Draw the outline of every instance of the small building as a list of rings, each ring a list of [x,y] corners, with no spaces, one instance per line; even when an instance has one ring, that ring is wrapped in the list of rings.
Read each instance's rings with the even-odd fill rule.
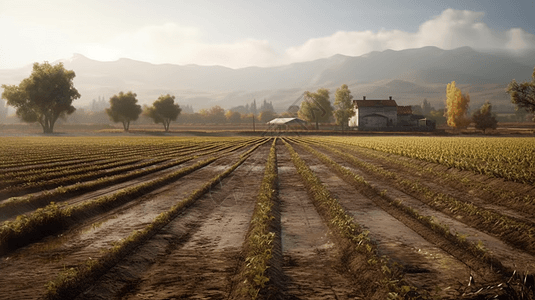
[[[285,129],[287,130],[291,128],[292,127],[303,127],[306,125],[306,121],[302,120],[298,118],[276,118],[266,123],[269,125],[269,129],[277,129],[280,131],[281,129]]]
[[[391,98],[390,96],[388,100],[366,100],[365,95],[362,100],[353,100],[355,115],[349,119],[349,127],[357,127],[360,129],[377,129],[396,126],[398,122],[398,107],[396,101]]]

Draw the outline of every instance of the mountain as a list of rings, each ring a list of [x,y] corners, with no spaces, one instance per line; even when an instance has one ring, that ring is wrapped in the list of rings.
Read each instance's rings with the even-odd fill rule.
[[[268,68],[254,67],[235,69],[219,66],[153,64],[124,58],[109,62],[96,61],[76,53],[71,59],[58,60],[67,68],[76,72],[75,85],[83,97],[74,104],[82,107],[102,95],[107,99],[120,91],[134,91],[142,104],[151,104],[160,94],[173,93],[181,104],[191,104],[195,110],[217,105],[228,108],[250,102],[254,99],[272,101],[276,109],[283,110],[291,104],[306,90],[312,91],[322,87],[329,88],[332,92],[343,83],[348,84],[355,99],[365,96],[369,99],[393,96],[401,105],[418,104],[425,98],[437,106],[442,105],[447,83],[455,80],[464,92],[470,92],[473,103],[482,102],[488,99],[492,102],[508,103],[503,91],[510,79],[529,80],[534,66],[528,64],[534,53],[529,53],[529,57],[517,57],[501,54],[482,53],[467,47],[450,50],[444,50],[434,47],[425,47],[417,49],[376,51],[357,57],[338,55],[323,59]],[[31,66],[14,70],[0,70],[0,84],[16,84],[31,73]]]

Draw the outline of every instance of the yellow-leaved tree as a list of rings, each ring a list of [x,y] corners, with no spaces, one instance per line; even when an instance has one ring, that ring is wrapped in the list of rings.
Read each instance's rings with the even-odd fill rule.
[[[471,120],[467,117],[467,113],[469,105],[470,98],[468,94],[463,95],[460,89],[456,87],[454,80],[451,83],[447,85],[447,98],[446,102],[447,106],[447,122],[448,126],[456,128],[463,128],[469,125]]]

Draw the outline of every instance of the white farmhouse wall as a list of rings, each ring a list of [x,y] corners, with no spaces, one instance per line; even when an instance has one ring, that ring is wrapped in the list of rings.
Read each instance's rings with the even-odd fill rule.
[[[358,109],[354,107],[353,108],[353,109],[355,112],[353,116],[349,119],[348,124],[349,127],[355,127],[359,126],[358,120],[359,121],[358,113]]]

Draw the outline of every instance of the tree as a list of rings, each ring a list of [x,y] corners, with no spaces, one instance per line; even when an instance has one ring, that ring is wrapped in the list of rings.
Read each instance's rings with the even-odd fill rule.
[[[308,91],[305,92],[305,101],[302,102],[300,108],[298,112],[299,117],[309,122],[316,122],[316,129],[318,129],[318,122],[328,122],[332,116],[333,108],[329,100],[329,92],[326,88],[319,88],[316,93],[312,93]]]
[[[8,111],[7,103],[2,99],[0,97],[0,124],[4,122],[7,117]]]
[[[62,63],[51,65],[47,62],[42,63],[44,64],[34,63],[32,72],[30,76],[22,81],[18,86],[12,85],[2,85],[3,90],[2,97],[7,100],[7,104],[16,108],[16,115],[25,122],[31,123],[38,122],[42,127],[44,133],[53,133],[53,129],[58,118],[63,117],[74,112],[75,108],[71,103],[76,99],[80,98],[80,95],[74,87],[73,82],[75,75],[74,71],[65,69]]]
[[[147,107],[144,114],[153,120],[156,124],[160,123],[163,124],[165,132],[168,132],[170,123],[171,121],[175,121],[181,112],[182,111],[179,105],[174,103],[175,97],[168,94],[166,95],[162,95],[155,101],[151,107]]]
[[[347,85],[343,84],[341,87],[336,90],[335,97],[334,105],[335,109],[334,114],[337,124],[341,126],[342,130],[344,130],[345,124],[348,124],[349,120],[355,113],[352,100],[353,97]]]
[[[423,115],[427,115],[433,110],[434,110],[433,108],[426,98],[425,97],[421,105],[421,110]]]
[[[487,129],[497,129],[497,121],[496,117],[492,112],[492,106],[487,100],[480,109],[473,114],[472,119],[475,124],[475,129],[481,130],[485,133]]]
[[[274,113],[274,109],[272,103],[273,102],[270,102],[268,103],[264,98],[264,100],[260,108],[260,112],[262,112],[268,110],[273,111]]]
[[[241,121],[241,115],[239,112],[235,111],[232,111],[230,110],[226,112],[225,115],[226,118],[229,123],[240,123]]]
[[[142,111],[141,106],[137,104],[136,94],[130,91],[125,94],[121,91],[118,95],[114,95],[114,96],[110,98],[110,108],[106,108],[106,112],[112,121],[116,123],[122,122],[124,131],[128,131],[129,129],[130,122],[137,120]]]
[[[535,67],[532,76],[532,81],[528,82],[517,83],[515,79],[510,82],[506,90],[506,92],[511,96],[511,102],[517,106],[516,109],[519,110],[525,110],[533,114],[535,113]],[[535,114],[533,120],[535,122]]]
[[[224,123],[226,120],[225,114],[225,110],[221,107],[217,105],[213,106],[207,110],[203,109],[199,112],[204,116],[205,120],[211,123]]]
[[[437,125],[441,125],[446,123],[447,121],[447,120],[444,109],[441,109],[437,110],[431,110],[427,116],[426,117],[430,119],[435,121]]]
[[[466,127],[470,124],[470,119],[466,116],[469,104],[470,98],[468,94],[464,95],[462,94],[460,89],[456,87],[454,80],[451,83],[447,85],[447,102],[446,100],[447,108],[447,124],[452,127],[457,128],[461,128]]]
[[[259,120],[263,123],[266,123],[272,120],[277,117],[277,115],[274,111],[270,110],[264,110],[266,111],[262,111],[259,116]]]

